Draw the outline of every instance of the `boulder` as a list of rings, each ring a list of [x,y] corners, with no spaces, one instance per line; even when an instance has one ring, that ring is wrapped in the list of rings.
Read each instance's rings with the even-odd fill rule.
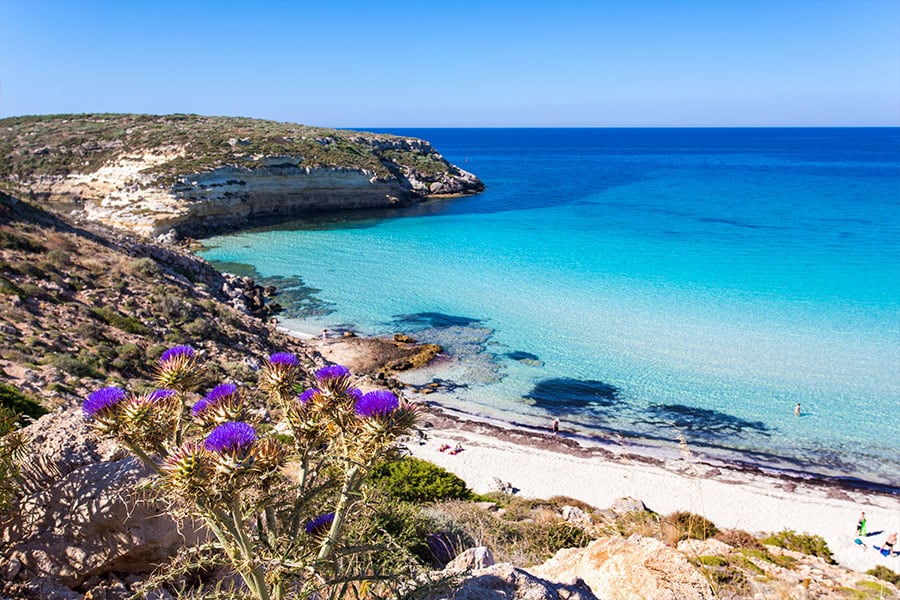
[[[70,588],[76,587],[93,576],[112,572],[135,573],[148,571],[165,562],[181,547],[197,541],[201,535],[187,523],[178,523],[164,511],[163,504],[135,491],[136,486],[150,475],[147,468],[109,441],[98,443],[77,408],[44,416],[26,429],[30,451],[22,466],[22,495],[16,512],[11,519],[0,524],[0,546],[5,556],[13,557],[22,565],[16,569],[19,578],[46,579],[51,586],[56,582]]]
[[[590,515],[580,508],[568,505],[566,505],[561,508],[561,514],[564,520],[581,527],[589,527],[592,523],[592,519]]]
[[[568,583],[556,583],[539,578],[522,569],[514,567],[507,563],[503,563],[473,572],[472,576],[464,581],[452,592],[448,594],[431,596],[430,600],[446,599],[451,600],[598,600],[583,581],[573,580]]]
[[[715,596],[707,580],[682,554],[666,546],[658,540],[635,535],[628,539],[617,537],[602,538],[591,542],[586,548],[563,549],[542,565],[527,569],[536,576],[553,581],[563,581],[575,578],[583,580],[597,597],[607,600],[631,600],[635,598],[650,600],[712,600]]]
[[[486,568],[495,565],[494,557],[489,548],[482,546],[470,548],[457,555],[445,568],[446,571],[467,571]]]
[[[633,512],[644,512],[647,510],[644,504],[641,500],[629,497],[615,499],[610,507],[612,511],[621,516]]]

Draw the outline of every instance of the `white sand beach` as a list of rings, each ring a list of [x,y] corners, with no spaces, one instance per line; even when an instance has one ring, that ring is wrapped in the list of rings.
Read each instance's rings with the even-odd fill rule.
[[[493,426],[427,415],[422,421],[433,424],[424,443],[412,442],[408,448],[414,456],[436,463],[461,477],[476,492],[484,493],[498,489],[496,479],[512,484],[519,495],[536,498],[566,496],[580,500],[598,508],[607,508],[619,497],[632,497],[642,500],[648,508],[660,514],[689,510],[707,517],[719,527],[741,529],[751,532],[776,532],[786,529],[823,536],[840,565],[862,572],[881,564],[900,572],[900,557],[884,557],[870,546],[882,543],[889,533],[900,529],[900,498],[837,487],[823,486],[714,467],[682,460],[656,465],[633,458],[612,458],[574,450],[550,434],[513,432]],[[866,549],[854,542],[856,524],[861,510],[867,514],[869,536],[865,538]],[[453,447],[460,443],[464,450],[455,455],[438,450],[444,443]],[[530,436],[534,443],[521,443]]]
[[[741,529],[753,533],[775,533],[786,529],[823,536],[839,564],[862,573],[880,564],[900,573],[900,556],[884,557],[871,546],[880,546],[891,532],[900,531],[900,496],[870,492],[836,484],[825,484],[706,464],[688,457],[664,462],[658,459],[586,446],[583,441],[563,430],[558,437],[547,431],[519,429],[507,424],[453,412],[438,406],[426,411],[420,421],[427,435],[423,443],[413,439],[407,446],[413,456],[428,460],[460,476],[475,492],[484,493],[497,490],[497,480],[511,484],[520,496],[536,498],[567,496],[601,509],[609,507],[617,498],[630,497],[642,500],[648,509],[663,515],[678,511],[689,511],[705,516],[721,528]],[[373,349],[372,338],[330,339],[323,343],[314,338],[309,342],[329,360],[348,366],[356,373],[371,368]],[[863,538],[866,548],[854,542],[857,521],[862,510],[866,512],[869,536]],[[457,455],[438,450],[444,444],[464,447]]]

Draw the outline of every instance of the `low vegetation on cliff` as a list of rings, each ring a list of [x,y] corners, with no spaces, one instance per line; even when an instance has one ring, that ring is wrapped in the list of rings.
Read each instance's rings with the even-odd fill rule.
[[[0,120],[0,179],[7,185],[41,176],[63,176],[73,173],[90,174],[122,156],[166,151],[173,152],[170,159],[148,168],[145,174],[156,176],[157,185],[174,183],[180,176],[207,171],[224,164],[234,164],[252,168],[260,164],[263,157],[281,157],[305,167],[341,167],[367,170],[382,179],[404,168],[413,168],[427,174],[436,175],[448,170],[448,163],[427,142],[390,135],[366,133],[239,117],[212,117],[184,114],[158,116],[126,114],[86,114],[12,117]]]

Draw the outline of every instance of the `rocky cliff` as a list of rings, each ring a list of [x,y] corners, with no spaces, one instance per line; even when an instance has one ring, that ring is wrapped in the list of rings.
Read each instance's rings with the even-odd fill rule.
[[[197,234],[224,228],[240,227],[255,218],[300,215],[313,212],[406,205],[434,197],[479,193],[485,186],[473,175],[449,163],[426,141],[389,135],[319,128],[252,119],[182,115],[155,116],[105,114],[7,118],[0,121],[0,190],[106,224],[153,236],[175,229],[182,233]]]

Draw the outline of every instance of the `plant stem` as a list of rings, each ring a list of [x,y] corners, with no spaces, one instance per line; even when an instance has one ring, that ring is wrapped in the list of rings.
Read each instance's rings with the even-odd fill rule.
[[[350,507],[351,502],[351,498],[356,486],[356,482],[360,469],[358,465],[351,468],[344,483],[335,513],[335,516],[327,537],[321,547],[317,557],[318,562],[330,559],[340,533],[346,515]]]

